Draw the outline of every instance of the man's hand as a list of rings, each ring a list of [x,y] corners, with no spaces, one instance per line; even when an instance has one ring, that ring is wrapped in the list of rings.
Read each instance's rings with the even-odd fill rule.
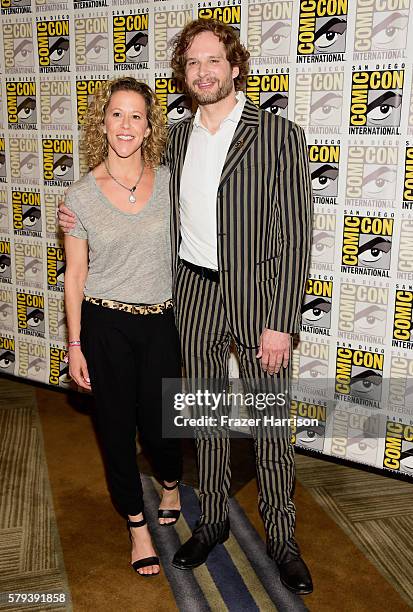
[[[76,217],[74,213],[61,202],[58,207],[57,216],[59,225],[63,232],[66,233],[73,229],[76,224]]]
[[[270,375],[277,374],[282,366],[286,368],[288,364],[290,356],[290,334],[277,331],[265,328],[260,338],[260,346],[256,357],[261,360],[261,368]]]

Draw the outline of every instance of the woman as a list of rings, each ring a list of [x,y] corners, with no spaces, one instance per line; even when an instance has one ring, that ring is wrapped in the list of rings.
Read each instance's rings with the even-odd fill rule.
[[[90,172],[67,191],[66,203],[77,215],[77,225],[65,237],[66,262],[65,299],[69,337],[69,373],[78,386],[94,391],[97,409],[97,420],[106,461],[108,480],[114,503],[127,520],[132,546],[132,567],[142,576],[158,575],[160,568],[143,513],[142,487],[136,460],[136,427],[152,453],[155,465],[164,483],[158,521],[164,525],[174,524],[179,516],[178,481],[181,475],[181,456],[178,440],[163,440],[161,430],[162,378],[180,378],[179,341],[174,321],[171,297],[171,265],[170,260],[168,170],[159,165],[166,139],[166,130],[161,109],[151,89],[145,84],[128,77],[106,82],[96,94],[86,119],[85,140]]]

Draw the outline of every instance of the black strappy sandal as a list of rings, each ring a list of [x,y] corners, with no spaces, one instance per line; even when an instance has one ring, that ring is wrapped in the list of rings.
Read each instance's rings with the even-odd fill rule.
[[[150,557],[144,558],[131,563],[133,570],[138,574],[143,577],[148,577],[159,576],[160,570],[158,572],[149,574],[141,574],[138,570],[142,568],[154,565],[158,565],[160,568],[160,562],[158,556],[154,556]],[[148,523],[144,517],[141,521],[131,521],[127,518],[127,527],[129,534],[129,538],[132,543],[132,539],[131,528],[138,527],[142,527]]]
[[[158,523],[162,526],[172,526],[176,524],[180,516],[181,512],[180,510],[164,509],[158,509],[158,519],[162,518],[167,519],[174,519],[176,520],[166,523]],[[178,480],[175,485],[168,486],[163,482],[163,488],[168,491],[171,491],[177,488],[179,484]]]

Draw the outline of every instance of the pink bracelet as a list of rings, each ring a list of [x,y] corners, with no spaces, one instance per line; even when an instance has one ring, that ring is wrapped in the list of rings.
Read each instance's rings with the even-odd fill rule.
[[[68,347],[81,346],[81,344],[80,340],[75,340],[73,341],[69,341],[68,343]]]

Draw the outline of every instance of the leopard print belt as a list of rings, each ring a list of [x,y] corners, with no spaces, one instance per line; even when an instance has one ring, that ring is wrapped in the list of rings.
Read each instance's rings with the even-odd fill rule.
[[[96,305],[133,314],[145,315],[152,314],[162,314],[167,310],[173,307],[173,303],[172,298],[162,303],[147,305],[131,304],[119,302],[118,301],[96,298],[88,296],[84,296],[85,301],[89,302]]]

